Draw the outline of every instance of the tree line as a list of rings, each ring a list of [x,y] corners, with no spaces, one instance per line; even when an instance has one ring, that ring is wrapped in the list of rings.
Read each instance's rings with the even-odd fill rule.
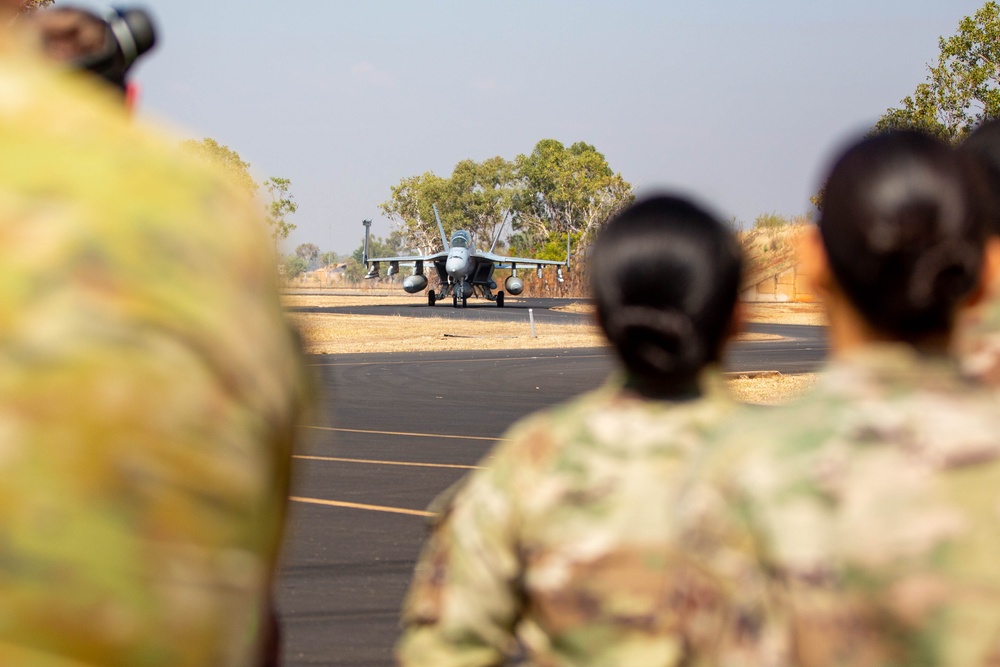
[[[939,38],[939,55],[936,63],[929,64],[926,80],[917,85],[913,93],[903,99],[898,107],[888,109],[879,119],[872,131],[878,133],[901,128],[918,129],[953,143],[959,142],[986,119],[1000,117],[1000,9],[998,3],[990,0],[972,15],[961,19],[954,35]]]
[[[396,241],[415,253],[426,254],[440,249],[440,236],[433,210],[436,205],[447,235],[458,229],[468,229],[477,247],[488,249],[496,242],[498,251],[547,259],[563,259],[568,234],[577,248],[588,244],[597,230],[607,219],[634,199],[632,187],[621,175],[612,170],[603,154],[590,144],[578,142],[567,147],[555,139],[543,139],[537,143],[531,153],[518,155],[511,161],[498,156],[479,162],[469,159],[458,162],[448,177],[438,176],[431,172],[405,178],[391,188],[390,198],[378,206],[395,226]]]
[[[568,234],[577,252],[586,246],[607,219],[634,200],[632,186],[610,167],[604,155],[592,145],[580,141],[567,147],[555,139],[542,139],[529,154],[521,154],[510,160],[497,156],[478,162],[468,158],[457,163],[448,177],[429,172],[400,179],[379,207],[395,227],[387,238],[373,237],[371,255],[427,254],[440,248],[440,237],[432,206],[437,205],[447,235],[460,228],[469,230],[477,247],[488,248],[496,241],[497,251],[546,259],[563,259]],[[983,121],[1000,115],[1000,3],[989,0],[971,16],[962,18],[954,35],[940,38],[937,62],[928,65],[928,76],[896,107],[887,109],[869,131],[873,134],[904,128],[918,129],[957,144]],[[307,242],[282,261],[289,277],[339,260],[347,264],[347,279],[361,279],[362,247],[349,256],[339,257]],[[289,192],[290,181],[273,177],[263,183],[269,195],[268,214],[275,243],[296,227],[285,219],[298,208]],[[248,166],[236,153],[210,139],[184,143],[226,167],[252,195],[259,187],[249,175]],[[821,207],[822,190],[812,201]]]
[[[937,62],[927,64],[928,73],[924,81],[916,85],[914,92],[901,100],[899,106],[886,109],[869,132],[869,136],[901,129],[912,129],[924,132],[953,144],[958,144],[985,120],[1000,117],[1000,5],[994,0],[989,0],[972,15],[962,18],[955,33],[948,37],[940,37]],[[821,210],[824,188],[809,199]]]

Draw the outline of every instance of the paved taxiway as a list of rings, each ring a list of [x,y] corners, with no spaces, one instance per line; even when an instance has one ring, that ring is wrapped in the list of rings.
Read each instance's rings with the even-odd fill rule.
[[[356,667],[392,665],[391,650],[398,633],[398,611],[428,524],[426,508],[434,497],[469,471],[516,418],[599,385],[613,365],[606,349],[588,349],[410,353],[367,355],[318,356],[309,358],[320,386],[320,404],[314,415],[302,425],[285,556],[278,583],[278,596],[285,632],[285,664],[290,666],[321,665]],[[826,353],[822,328],[758,325],[754,330],[785,335],[785,340],[737,344],[726,360],[726,370],[779,370],[796,373],[814,369]],[[438,307],[434,311],[462,312]]]

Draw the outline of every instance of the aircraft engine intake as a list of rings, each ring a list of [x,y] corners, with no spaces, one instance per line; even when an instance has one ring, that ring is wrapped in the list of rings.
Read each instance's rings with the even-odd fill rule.
[[[415,274],[405,278],[402,284],[403,288],[406,292],[411,294],[419,292],[425,289],[429,283],[425,275]]]
[[[506,291],[510,294],[515,296],[521,294],[524,289],[524,284],[521,278],[514,276],[510,276],[505,281],[504,286]]]

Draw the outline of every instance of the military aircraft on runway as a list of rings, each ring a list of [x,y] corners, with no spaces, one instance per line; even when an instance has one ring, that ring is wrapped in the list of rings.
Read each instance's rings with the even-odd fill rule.
[[[432,263],[439,279],[439,289],[428,291],[428,305],[432,306],[451,295],[454,307],[466,306],[468,297],[477,295],[495,303],[499,308],[504,306],[504,291],[498,291],[493,276],[495,268],[512,269],[512,274],[505,280],[504,287],[508,293],[515,296],[521,294],[524,288],[523,281],[517,276],[518,264],[536,267],[539,277],[543,266],[552,265],[557,267],[557,281],[563,282],[562,267],[569,267],[569,238],[567,238],[567,257],[565,261],[560,261],[502,256],[492,253],[500,236],[495,239],[489,252],[479,252],[472,246],[471,235],[467,230],[458,230],[453,234],[449,245],[435,204],[433,208],[445,250],[430,255],[368,258],[370,221],[364,221],[365,233],[363,260],[366,267],[370,267],[365,278],[379,278],[380,263],[389,262],[388,276],[398,274],[400,264],[415,265],[414,273],[403,280],[403,289],[409,293],[416,293],[428,287],[428,280],[424,273],[424,263]]]

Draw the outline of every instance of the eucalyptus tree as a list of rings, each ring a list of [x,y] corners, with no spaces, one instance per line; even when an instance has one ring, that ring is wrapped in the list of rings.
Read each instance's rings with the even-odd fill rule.
[[[392,222],[411,248],[418,254],[428,254],[440,248],[440,239],[432,207],[437,203],[445,199],[448,188],[447,180],[427,172],[422,175],[404,178],[396,185],[392,186],[390,199],[380,204],[379,208]]]
[[[918,85],[914,93],[901,101],[900,107],[888,109],[873,128],[874,133],[900,128],[913,128],[920,129],[952,142],[960,141],[985,119],[1000,116],[1000,3],[990,0],[972,15],[962,19],[955,34],[947,38],[939,38],[939,53],[937,63],[929,66],[926,80]]]
[[[530,245],[546,245],[554,234],[569,235],[581,242],[589,243],[596,231],[616,212],[634,200],[633,188],[622,176],[611,169],[604,155],[593,146],[583,142],[574,143],[568,148],[555,139],[545,139],[538,142],[530,154],[518,156],[515,161],[517,175],[519,179],[514,204],[516,210],[515,229],[524,234]]]
[[[252,196],[258,192],[259,187],[250,174],[249,170],[250,164],[242,159],[237,152],[211,138],[205,138],[198,140],[189,139],[182,142],[182,147],[206,160],[220,169],[240,188]]]
[[[444,209],[452,223],[451,227],[467,229],[478,247],[488,249],[514,219],[515,186],[517,181],[514,163],[497,156],[478,163],[472,160],[463,160],[456,165],[448,182],[448,199],[444,203]]]
[[[288,215],[293,214],[297,211],[298,205],[290,192],[291,180],[272,176],[264,182],[264,187],[268,192],[270,199],[267,203],[267,220],[271,227],[271,235],[275,245],[276,253],[279,239],[285,239],[297,226],[286,219]]]

